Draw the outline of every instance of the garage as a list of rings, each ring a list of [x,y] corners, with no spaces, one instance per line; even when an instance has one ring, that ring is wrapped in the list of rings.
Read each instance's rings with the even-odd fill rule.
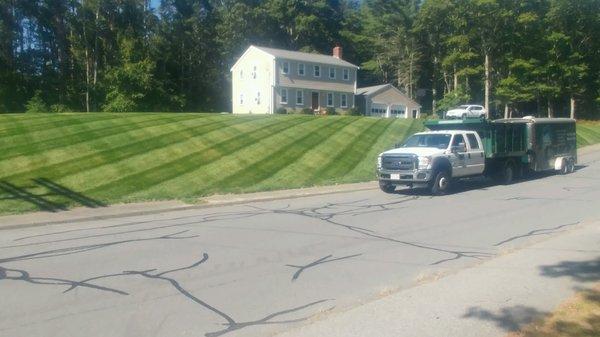
[[[390,84],[385,84],[371,87],[358,88],[356,96],[356,106],[364,115],[377,117],[392,118],[419,118],[421,106],[398,89]]]
[[[367,114],[367,115],[379,117],[387,117],[387,108],[388,108],[387,104],[376,103],[372,103],[371,106],[370,114]]]

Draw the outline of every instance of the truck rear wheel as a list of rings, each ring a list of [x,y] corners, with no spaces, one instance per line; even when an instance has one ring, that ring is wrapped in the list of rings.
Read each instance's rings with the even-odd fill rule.
[[[446,171],[441,171],[437,173],[436,172],[434,179],[430,188],[432,194],[435,195],[443,195],[447,193],[450,187],[451,180],[450,179],[449,173]]]
[[[511,163],[507,163],[503,168],[501,180],[503,185],[508,185],[512,183],[514,179],[514,167]]]
[[[392,184],[388,182],[382,181],[380,181],[379,184],[380,189],[384,192],[390,194],[395,192],[395,188],[397,188]]]

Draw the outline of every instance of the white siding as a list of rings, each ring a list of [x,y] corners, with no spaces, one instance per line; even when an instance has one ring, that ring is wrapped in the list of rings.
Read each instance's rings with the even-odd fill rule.
[[[234,114],[265,114],[272,113],[274,100],[272,86],[274,75],[274,67],[273,57],[255,48],[250,47],[232,68],[231,72],[232,76],[232,110]],[[243,95],[243,103],[239,100]]]

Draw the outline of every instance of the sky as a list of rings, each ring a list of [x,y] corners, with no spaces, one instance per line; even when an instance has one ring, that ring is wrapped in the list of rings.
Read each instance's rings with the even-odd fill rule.
[[[151,7],[154,8],[158,8],[159,4],[160,4],[160,0],[151,0]]]

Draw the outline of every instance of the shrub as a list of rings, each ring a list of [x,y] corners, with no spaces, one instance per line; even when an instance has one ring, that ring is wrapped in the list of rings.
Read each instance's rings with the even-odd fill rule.
[[[336,115],[338,114],[335,108],[331,107],[328,107],[326,110],[326,115]]]
[[[51,105],[49,110],[53,113],[59,113],[72,112],[72,110],[67,106],[63,104],[54,104],[52,105]]]
[[[41,92],[40,91],[36,91],[34,95],[26,104],[26,112],[29,113],[39,113],[48,112],[48,108],[41,96]]]
[[[286,109],[287,108],[282,107],[278,107],[280,108],[276,109],[275,113],[278,114],[286,114],[288,113]]]
[[[301,111],[302,114],[306,114],[310,115],[314,114],[314,111],[312,109],[308,108],[303,108]]]
[[[362,115],[359,109],[358,109],[354,107],[347,110],[347,115],[356,116],[358,116]]]

